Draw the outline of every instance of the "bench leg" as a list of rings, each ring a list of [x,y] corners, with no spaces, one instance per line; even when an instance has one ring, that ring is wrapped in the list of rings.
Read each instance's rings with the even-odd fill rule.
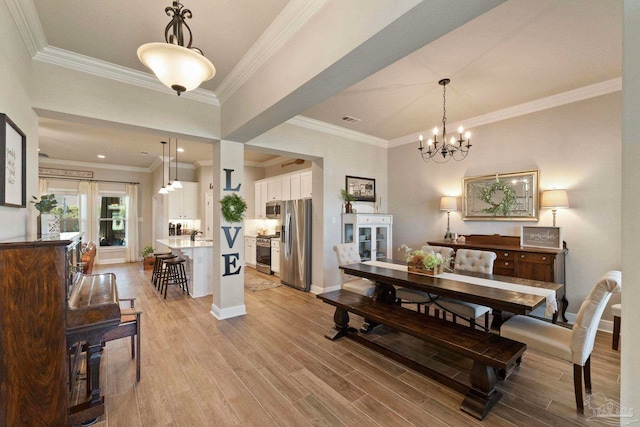
[[[349,332],[356,332],[355,328],[350,328],[348,324],[349,322],[349,315],[347,311],[341,308],[337,307],[334,314],[335,332],[330,333],[325,335],[326,338],[333,341],[344,336]]]
[[[502,394],[495,389],[496,375],[494,369],[475,360],[470,375],[471,388],[466,395],[461,407],[461,410],[478,419],[483,420],[490,410],[501,398]]]
[[[377,323],[365,318],[365,319],[359,331],[366,334],[367,333],[374,329],[375,327],[379,325],[379,323]]]

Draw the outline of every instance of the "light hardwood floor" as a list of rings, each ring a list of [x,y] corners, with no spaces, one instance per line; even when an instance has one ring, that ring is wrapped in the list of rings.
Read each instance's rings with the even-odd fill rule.
[[[107,410],[97,426],[351,426],[569,426],[573,425],[602,426],[587,405],[583,416],[576,413],[573,392],[572,365],[533,351],[527,352],[520,367],[513,370],[498,386],[504,396],[482,423],[460,411],[463,396],[345,338],[332,343],[323,336],[332,326],[333,309],[310,294],[284,286],[256,292],[245,291],[246,316],[218,322],[210,313],[211,297],[193,299],[171,287],[165,301],[149,282],[150,271],[143,272],[139,263],[95,267],[94,273],[110,271],[116,274],[120,296],[135,296],[142,311],[142,375],[140,383],[135,383],[135,362],[130,359],[129,339],[106,343],[102,366],[102,381]],[[620,353],[611,349],[611,334],[599,333],[592,359],[592,379],[594,392],[592,408],[608,401],[619,402]],[[247,268],[247,275],[266,276]]]

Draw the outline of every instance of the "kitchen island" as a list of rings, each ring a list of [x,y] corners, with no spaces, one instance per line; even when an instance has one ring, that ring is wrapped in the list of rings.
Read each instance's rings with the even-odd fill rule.
[[[158,239],[157,243],[168,247],[173,253],[186,259],[185,266],[189,281],[188,286],[190,295],[195,298],[213,294],[213,241],[210,239],[197,239],[193,241],[187,238],[169,238],[167,239]]]

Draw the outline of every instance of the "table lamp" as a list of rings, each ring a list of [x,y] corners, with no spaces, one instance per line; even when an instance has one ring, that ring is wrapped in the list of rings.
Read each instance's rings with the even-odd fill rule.
[[[452,196],[442,196],[440,202],[440,210],[447,211],[447,230],[444,237],[444,241],[453,241],[453,236],[450,230],[450,211],[457,211],[457,198]]]
[[[567,191],[564,189],[556,189],[552,190],[542,191],[540,206],[542,208],[548,208],[552,209],[553,219],[553,226],[556,227],[556,217],[557,209],[562,208],[567,208],[569,207]]]

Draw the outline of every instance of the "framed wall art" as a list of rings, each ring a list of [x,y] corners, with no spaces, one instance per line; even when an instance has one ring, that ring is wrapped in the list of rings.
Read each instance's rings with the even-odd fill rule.
[[[375,179],[351,176],[346,176],[345,188],[348,194],[352,195],[356,201],[376,202],[375,183]]]
[[[463,220],[499,220],[522,221],[538,221],[538,182],[539,170],[534,170],[528,171],[463,178],[462,184],[463,188]]]
[[[2,170],[0,174],[0,205],[25,208],[26,206],[26,136],[9,117],[5,114],[0,113],[0,161],[2,164]]]
[[[564,244],[563,241],[562,227],[523,226],[521,228],[521,247],[534,247],[554,249],[562,249]]]

